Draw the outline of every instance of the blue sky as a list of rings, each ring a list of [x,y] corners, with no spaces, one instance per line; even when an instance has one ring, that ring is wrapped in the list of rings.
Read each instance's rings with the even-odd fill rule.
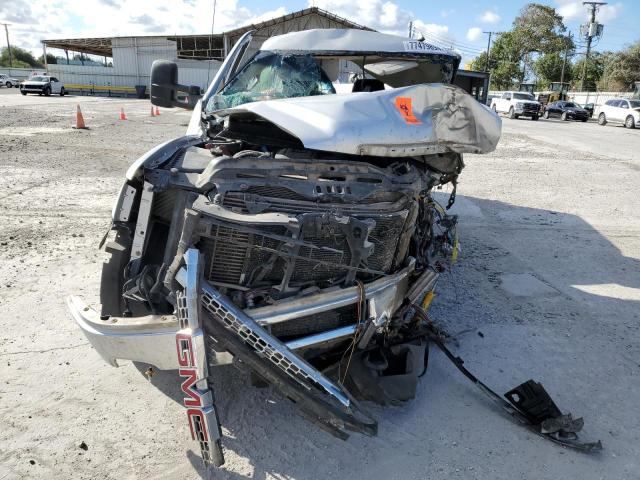
[[[218,0],[214,30],[218,32],[298,10],[314,5],[364,25],[389,33],[406,34],[410,20],[430,42],[457,48],[467,61],[486,48],[487,37],[482,32],[487,30],[500,31],[509,29],[517,13],[527,1],[499,0],[483,2],[473,0],[421,1],[395,0],[273,0],[268,3],[256,0]],[[12,43],[40,52],[40,39],[48,38],[205,33],[211,30],[213,0],[50,0],[35,3],[29,0],[0,0],[0,22],[9,21]],[[640,0],[615,0],[600,9],[599,18],[605,26],[604,35],[595,50],[619,49],[640,38]],[[565,23],[574,34],[578,33],[580,24],[586,19],[587,11],[580,0],[543,0],[539,2],[555,7],[565,19]],[[4,38],[0,35],[0,46],[5,46]]]

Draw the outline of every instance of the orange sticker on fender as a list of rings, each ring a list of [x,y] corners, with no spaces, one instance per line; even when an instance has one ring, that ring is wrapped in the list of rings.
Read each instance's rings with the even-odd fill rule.
[[[395,105],[398,110],[401,114],[406,123],[411,124],[417,125],[423,123],[413,114],[412,105],[412,99],[409,97],[395,97]]]

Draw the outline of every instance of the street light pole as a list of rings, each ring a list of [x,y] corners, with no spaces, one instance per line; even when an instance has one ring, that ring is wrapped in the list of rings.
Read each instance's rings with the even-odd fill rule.
[[[596,13],[599,6],[605,5],[608,3],[602,2],[585,1],[583,4],[588,6],[590,10],[590,21],[587,25],[586,35],[587,41],[586,53],[581,77],[581,91],[584,91],[585,81],[587,68],[591,47],[593,37],[598,36],[598,32],[600,29],[596,21]]]
[[[567,60],[569,47],[572,35],[571,31],[570,33],[569,31],[568,38],[569,39],[565,39],[565,49],[563,63],[562,67],[560,83],[564,83],[565,71]]]
[[[9,66],[11,69],[12,65],[12,59],[11,44],[10,46],[8,27],[11,24],[4,23],[0,24],[3,25],[5,29],[7,46],[8,50],[9,62]]]
[[[505,32],[491,31],[486,31],[482,33],[489,35],[488,36],[488,41],[487,46],[485,63],[485,67],[484,71],[487,72],[489,69],[490,49],[492,35],[499,35]]]
[[[490,49],[491,39],[493,32],[489,31],[490,32],[484,32],[482,33],[488,34],[488,39],[486,55],[485,62],[485,67],[484,71],[486,72],[488,71],[489,63],[489,59]]]

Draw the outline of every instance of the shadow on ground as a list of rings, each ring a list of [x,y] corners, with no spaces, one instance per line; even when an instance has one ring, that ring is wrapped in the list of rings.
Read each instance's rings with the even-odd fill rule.
[[[615,245],[579,217],[558,212],[513,206],[505,203],[460,196],[455,208],[460,217],[462,256],[451,274],[443,275],[432,311],[435,320],[444,322],[453,332],[472,327],[485,334],[462,337],[459,351],[469,355],[469,368],[503,392],[530,377],[543,379],[552,394],[588,417],[589,432],[626,461],[633,459],[633,448],[629,447],[638,420],[622,428],[616,421],[632,414],[640,398],[638,391],[619,396],[614,392],[637,375],[638,365],[630,373],[625,360],[640,353],[637,328],[627,333],[633,351],[620,351],[607,337],[628,322],[637,324],[640,293],[640,260],[624,256]],[[247,375],[229,366],[213,370],[213,386],[225,435],[223,446],[250,463],[251,474],[243,475],[223,469],[214,478],[417,478],[435,476],[461,478],[511,478],[509,474],[544,468],[547,473],[590,478],[606,473],[612,478],[623,478],[626,467],[607,456],[591,456],[566,450],[534,437],[505,419],[439,355],[432,355],[429,371],[421,383],[416,399],[399,408],[366,405],[380,422],[379,436],[370,439],[355,434],[344,443],[326,434],[296,415],[295,406],[272,389],[250,388]],[[534,295],[506,289],[503,280],[525,273],[549,288]],[[176,372],[157,372],[151,382],[162,392],[181,404],[182,397]],[[198,452],[185,452],[197,473],[207,479]],[[610,313],[605,323],[599,313]],[[175,433],[188,435],[185,416],[184,431]]]

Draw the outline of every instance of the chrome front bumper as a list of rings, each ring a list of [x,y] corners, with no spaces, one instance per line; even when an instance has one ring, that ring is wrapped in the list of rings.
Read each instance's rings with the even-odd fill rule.
[[[71,296],[66,299],[68,307],[74,319],[90,342],[103,359],[112,366],[119,367],[117,360],[130,360],[148,363],[160,369],[178,369],[175,345],[175,334],[179,330],[177,318],[173,315],[154,315],[142,317],[110,317],[103,320],[98,312],[88,306],[78,296]]]
[[[71,296],[66,301],[73,317],[93,346],[108,364],[118,367],[118,360],[127,360],[148,363],[162,370],[179,369],[174,340],[179,329],[178,320],[174,315],[153,315],[142,317],[100,317],[99,313],[85,304],[79,297]],[[359,295],[356,286],[342,289],[331,289],[309,296],[281,302],[265,307],[244,310],[248,316],[267,329],[271,325],[357,303]],[[409,290],[409,276],[415,267],[413,259],[406,267],[392,275],[378,279],[365,285],[365,296],[368,302],[373,300],[380,324],[391,318]],[[352,335],[356,329],[355,324],[338,328],[296,339],[285,344],[287,348],[297,351],[333,342]],[[209,364],[213,366],[232,363],[232,356],[226,352],[208,352]],[[434,273],[433,281],[427,283],[432,286],[438,274]]]

